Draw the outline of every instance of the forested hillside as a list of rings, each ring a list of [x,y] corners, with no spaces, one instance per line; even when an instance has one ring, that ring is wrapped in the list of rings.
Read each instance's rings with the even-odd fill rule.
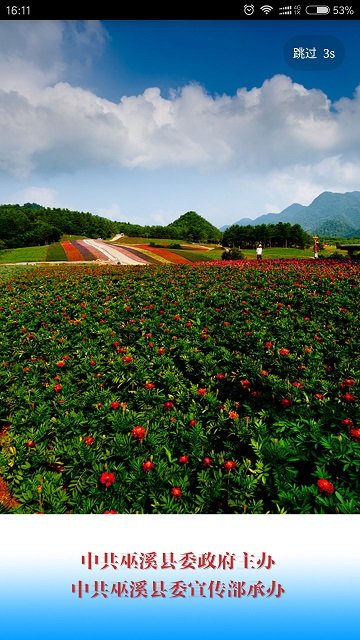
[[[0,205],[0,246],[7,248],[41,245],[57,242],[63,234],[69,234],[88,237],[109,239],[119,233],[123,233],[128,236],[151,238],[160,238],[179,239],[198,242],[220,242],[222,235],[220,231],[195,212],[187,212],[173,222],[166,226],[156,225],[148,225],[144,226],[127,222],[118,222],[86,212],[74,211],[58,208],[45,208],[35,203],[28,203],[24,205]]]
[[[118,232],[118,223],[87,212],[71,211],[67,209],[55,208],[44,208],[35,203],[22,205],[0,205],[0,245],[7,248],[41,245],[57,242],[63,234],[70,234],[96,238],[97,237],[108,238]]]

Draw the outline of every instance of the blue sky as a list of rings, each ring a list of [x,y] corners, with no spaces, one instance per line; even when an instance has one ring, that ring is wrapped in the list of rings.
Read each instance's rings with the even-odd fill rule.
[[[166,224],[188,210],[195,210],[217,226],[229,224],[244,216],[253,218],[270,211],[279,211],[293,202],[308,204],[323,190],[345,192],[359,189],[360,77],[359,21],[238,21],[41,21],[0,23],[0,203],[35,201],[45,205],[92,211],[113,219],[149,224]],[[324,45],[336,50],[337,60],[323,69],[315,67],[297,68],[284,54],[285,43],[295,36],[311,35],[320,54]],[[336,66],[343,46],[345,54],[342,63]]]

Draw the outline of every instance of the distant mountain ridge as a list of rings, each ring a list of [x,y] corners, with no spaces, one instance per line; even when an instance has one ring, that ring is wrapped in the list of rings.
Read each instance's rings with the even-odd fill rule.
[[[317,196],[310,205],[304,206],[295,202],[279,213],[269,213],[261,215],[255,219],[243,218],[233,223],[240,226],[250,225],[255,226],[263,224],[276,224],[280,222],[298,224],[307,232],[338,237],[351,237],[360,234],[360,191],[355,191],[344,193],[324,192]],[[225,225],[219,230],[223,231],[231,225]]]

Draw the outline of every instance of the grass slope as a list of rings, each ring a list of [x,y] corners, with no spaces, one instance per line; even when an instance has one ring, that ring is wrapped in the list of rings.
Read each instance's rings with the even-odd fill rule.
[[[0,264],[8,263],[27,262],[31,262],[46,261],[47,257],[46,256],[48,247],[44,246],[38,246],[34,247],[26,247],[11,249],[2,250],[0,253]]]

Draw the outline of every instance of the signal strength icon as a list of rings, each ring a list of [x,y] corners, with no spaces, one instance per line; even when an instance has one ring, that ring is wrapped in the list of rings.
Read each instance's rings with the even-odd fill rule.
[[[266,15],[270,13],[273,9],[273,7],[269,5],[264,5],[260,7],[261,11],[263,11]]]
[[[279,15],[292,15],[292,5],[288,6],[279,7]]]

